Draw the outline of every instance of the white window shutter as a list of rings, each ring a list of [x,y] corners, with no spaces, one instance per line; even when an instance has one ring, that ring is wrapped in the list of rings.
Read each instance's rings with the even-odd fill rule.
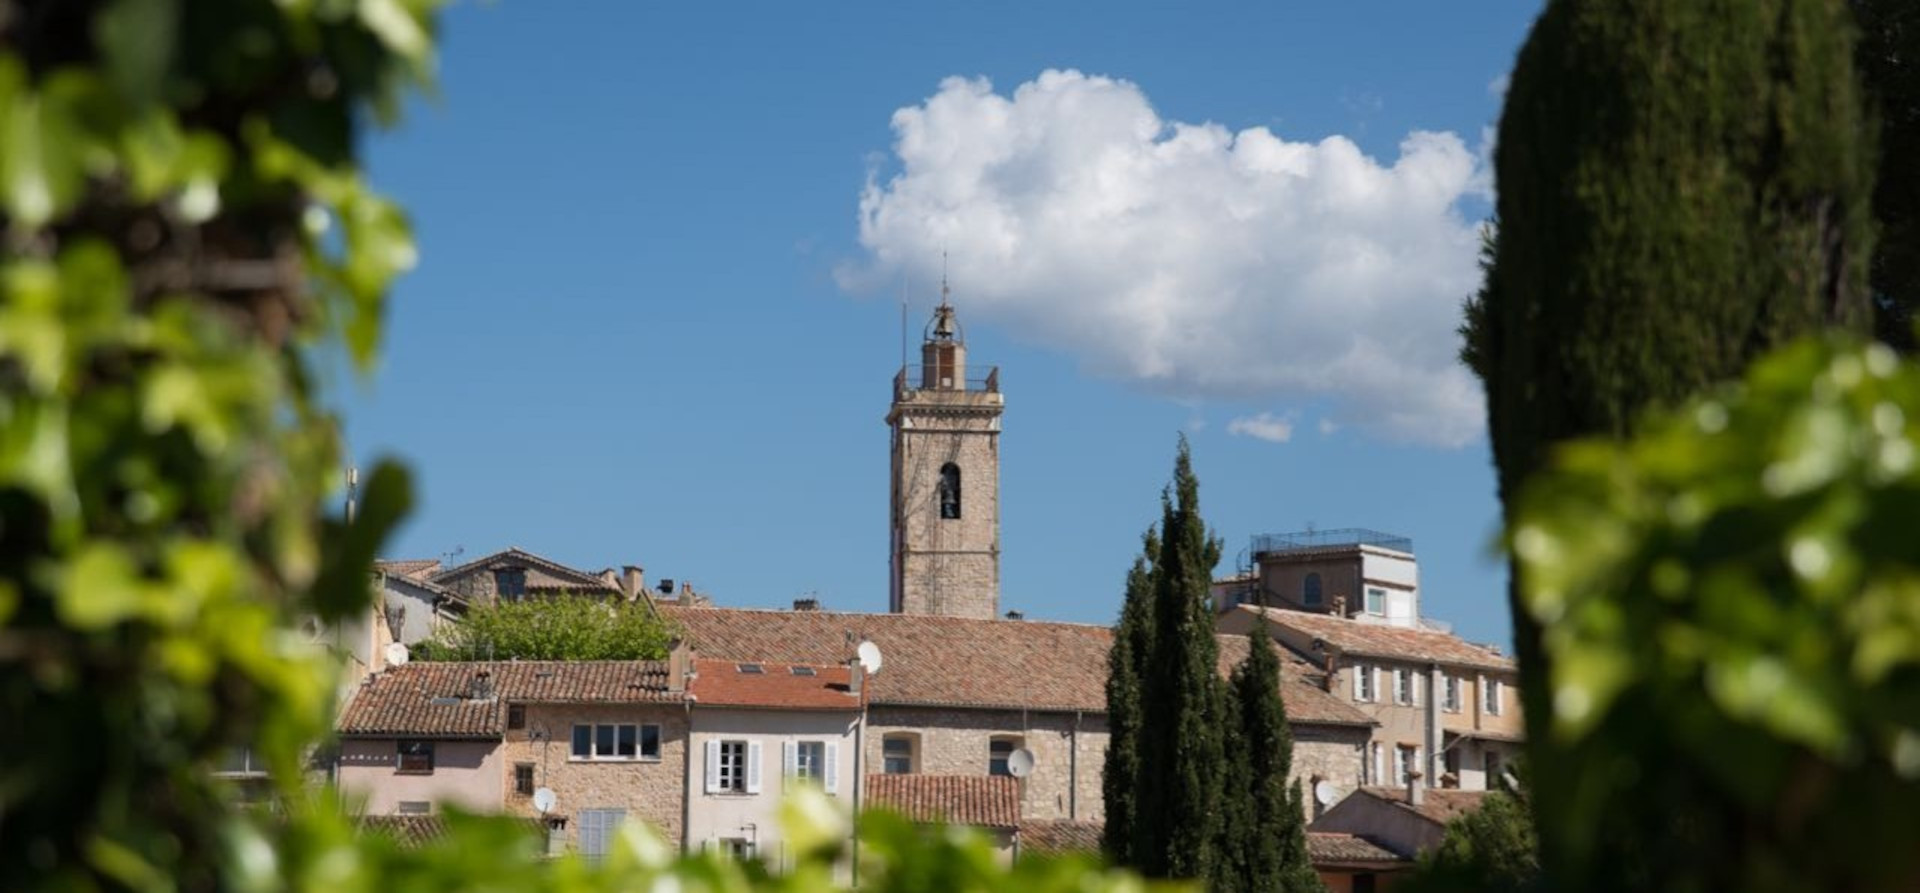
[[[1358,701],[1364,701],[1362,673],[1366,672],[1366,666],[1359,664],[1355,664],[1351,669],[1352,680],[1353,684],[1353,700]]]
[[[798,772],[798,745],[792,741],[784,741],[782,745],[782,769],[783,787],[791,789],[793,780]]]
[[[829,794],[837,794],[838,766],[838,743],[829,741],[825,745],[824,767],[823,778],[825,791]]]
[[[761,780],[762,744],[758,741],[749,741],[747,749],[746,784],[748,794],[757,794],[761,792]]]
[[[705,793],[712,794],[719,792],[720,778],[719,779],[721,745],[719,739],[711,739],[706,742],[705,749]]]
[[[1421,702],[1421,690],[1426,674],[1416,673],[1411,687],[1412,703],[1417,707]]]

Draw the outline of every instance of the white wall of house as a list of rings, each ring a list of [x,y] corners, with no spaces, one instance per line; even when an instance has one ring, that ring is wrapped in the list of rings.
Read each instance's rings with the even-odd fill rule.
[[[350,738],[341,740],[337,781],[351,808],[370,815],[388,815],[400,813],[402,804],[430,803],[435,813],[445,804],[456,804],[473,811],[496,812],[502,810],[505,776],[501,744],[496,740],[435,740],[432,772],[404,772],[399,769],[398,738]]]
[[[786,777],[792,746],[804,742],[820,743],[827,757],[828,793],[851,806],[857,781],[855,731],[858,714],[844,711],[759,710],[695,705],[691,715],[691,757],[688,783],[687,848],[725,848],[729,841],[746,841],[760,858],[782,865],[788,857],[781,839],[778,817],[784,794],[806,782]],[[743,790],[724,789],[717,757],[723,742],[744,742],[750,759]]]

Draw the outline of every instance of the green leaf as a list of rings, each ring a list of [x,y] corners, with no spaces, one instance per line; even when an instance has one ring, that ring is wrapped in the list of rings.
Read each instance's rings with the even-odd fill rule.
[[[166,82],[180,16],[179,0],[116,0],[94,19],[94,35],[115,88],[136,106],[146,105],[158,99]]]

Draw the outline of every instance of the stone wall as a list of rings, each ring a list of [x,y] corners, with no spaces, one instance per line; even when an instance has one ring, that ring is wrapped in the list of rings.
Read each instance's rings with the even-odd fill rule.
[[[535,787],[549,787],[556,792],[555,815],[570,818],[587,809],[625,809],[627,819],[646,821],[677,847],[682,838],[686,780],[688,776],[688,718],[683,704],[526,704],[526,728],[506,731],[503,766],[506,811],[515,815],[537,816],[529,796],[513,791],[513,775],[516,764],[533,765]],[[661,728],[661,754],[657,760],[574,760],[571,755],[571,729],[575,723],[615,723],[658,724]],[[579,846],[579,822],[569,820],[566,832],[567,845]]]
[[[1022,818],[1103,820],[1101,777],[1108,737],[1104,716],[1088,714],[1027,713],[1023,722],[1022,711],[891,707],[874,707],[869,711],[863,771],[877,774],[883,770],[882,749],[886,735],[903,733],[917,738],[914,772],[935,775],[987,775],[992,739],[1009,736],[1034,753],[1035,771],[1022,782]]]
[[[1289,783],[1300,789],[1307,820],[1313,820],[1324,809],[1315,801],[1314,786],[1317,781],[1328,781],[1336,788],[1336,797],[1343,797],[1363,784],[1362,766],[1370,731],[1363,727],[1312,725],[1296,725],[1292,728],[1293,748]]]
[[[998,443],[1001,403],[999,393],[921,390],[907,393],[893,408],[892,523],[894,527],[893,583],[898,611],[982,618],[998,615],[999,551]],[[960,518],[941,518],[939,492],[940,470],[950,462],[961,471]]]

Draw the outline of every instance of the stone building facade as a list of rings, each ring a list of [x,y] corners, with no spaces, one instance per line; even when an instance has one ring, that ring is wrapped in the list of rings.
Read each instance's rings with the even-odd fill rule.
[[[557,833],[569,849],[592,853],[599,842],[588,838],[611,820],[643,821],[676,846],[682,840],[684,828],[684,780],[688,765],[689,720],[685,703],[579,703],[522,701],[524,719],[516,729],[510,719],[504,732],[501,763],[504,776],[504,797],[496,808],[509,814],[554,819]],[[575,753],[575,728],[596,729],[606,727],[616,729],[614,753],[595,753],[597,742],[590,741],[585,753]],[[536,808],[533,793],[542,787],[555,792],[555,807],[545,815]],[[633,754],[621,753],[620,728],[635,728]],[[649,739],[658,745],[647,749]]]
[[[895,377],[893,402],[887,420],[891,433],[890,540],[890,609],[897,613],[931,614],[988,619],[997,616],[1000,556],[998,446],[1004,402],[995,368],[970,379],[964,337],[945,297],[926,331],[920,367],[903,367]]]

